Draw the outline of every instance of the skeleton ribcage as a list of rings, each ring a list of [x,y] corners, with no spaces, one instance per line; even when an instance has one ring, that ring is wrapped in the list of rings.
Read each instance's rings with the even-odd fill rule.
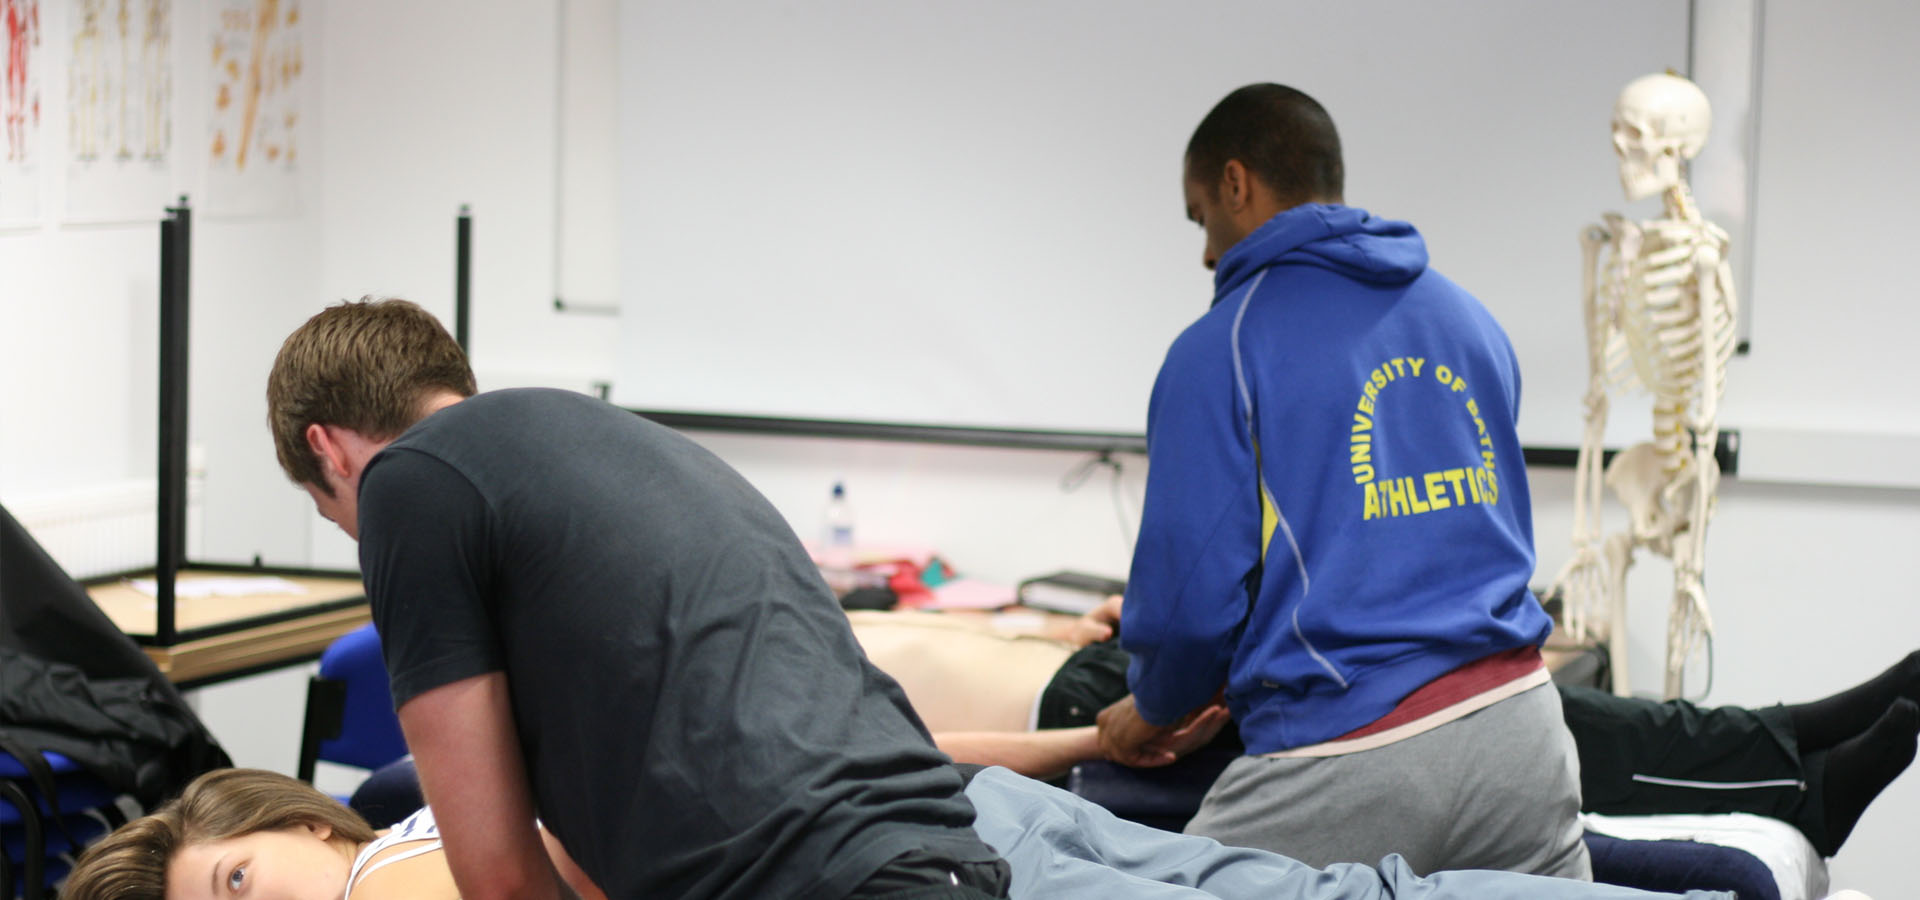
[[[1725,235],[1712,227],[1672,221],[1644,222],[1637,241],[1622,241],[1618,234],[1608,246],[1603,266],[1601,310],[1610,319],[1606,355],[1609,383],[1624,391],[1644,387],[1655,396],[1656,442],[1665,457],[1690,452],[1679,437],[1684,418],[1700,406],[1703,365],[1710,371],[1715,400],[1723,390],[1726,364],[1733,351],[1735,331],[1726,285],[1716,285],[1709,308],[1701,312],[1698,257],[1709,246],[1725,247]]]

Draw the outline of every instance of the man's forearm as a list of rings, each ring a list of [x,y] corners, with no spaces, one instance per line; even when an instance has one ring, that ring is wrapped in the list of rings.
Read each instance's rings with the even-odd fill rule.
[[[1035,779],[1049,779],[1064,774],[1080,762],[1101,757],[1096,728],[1087,727],[1029,732],[947,732],[934,734],[936,745],[958,763],[1001,766]]]
[[[447,846],[449,865],[463,900],[580,900],[580,895],[567,883],[536,841],[531,855],[519,852],[475,858],[468,854],[455,855],[453,846]]]
[[[511,714],[510,693],[504,674],[495,672],[450,683],[416,695],[397,710],[409,747],[413,749],[424,795],[435,813],[448,866],[466,900],[559,900],[573,896],[550,861],[536,825],[534,807]]]

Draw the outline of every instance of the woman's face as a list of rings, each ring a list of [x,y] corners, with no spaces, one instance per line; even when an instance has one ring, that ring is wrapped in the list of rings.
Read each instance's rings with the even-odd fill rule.
[[[261,831],[234,838],[188,845],[176,853],[167,873],[167,900],[340,900],[344,895],[351,863],[350,849],[329,840],[330,830],[326,825],[308,825],[270,831]]]

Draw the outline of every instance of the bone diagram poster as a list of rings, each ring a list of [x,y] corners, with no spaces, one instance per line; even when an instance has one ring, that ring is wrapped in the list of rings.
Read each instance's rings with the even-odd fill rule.
[[[173,151],[173,0],[69,0],[67,7],[67,99],[66,210],[69,220],[90,221],[159,218],[171,198]]]
[[[210,212],[241,215],[282,216],[297,213],[299,164],[303,139],[304,57],[300,0],[214,0],[210,7],[209,131],[205,148],[208,170],[207,205]]]

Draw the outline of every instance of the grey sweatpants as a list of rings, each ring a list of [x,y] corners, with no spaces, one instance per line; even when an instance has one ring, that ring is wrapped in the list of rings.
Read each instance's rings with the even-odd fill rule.
[[[1494,869],[1590,880],[1591,867],[1577,818],[1580,807],[1578,757],[1562,717],[1560,698],[1551,685],[1541,685],[1435,729],[1386,746],[1341,756],[1302,759],[1236,758],[1218,778],[1186,830],[1230,845],[1268,849],[1319,867],[1338,862],[1369,862],[1397,853],[1419,874],[1447,869]]]
[[[1444,872],[1421,878],[1399,856],[1387,856],[1374,867],[1356,864],[1333,865],[1323,871],[1266,851],[1227,847],[1207,838],[1177,834],[1122,820],[1082,798],[999,768],[979,772],[965,789],[977,812],[975,831],[1012,866],[1012,900],[1300,900],[1638,900],[1678,896],[1571,880],[1489,871]],[[1736,900],[1732,894],[1695,891],[1684,895],[1691,900]]]

